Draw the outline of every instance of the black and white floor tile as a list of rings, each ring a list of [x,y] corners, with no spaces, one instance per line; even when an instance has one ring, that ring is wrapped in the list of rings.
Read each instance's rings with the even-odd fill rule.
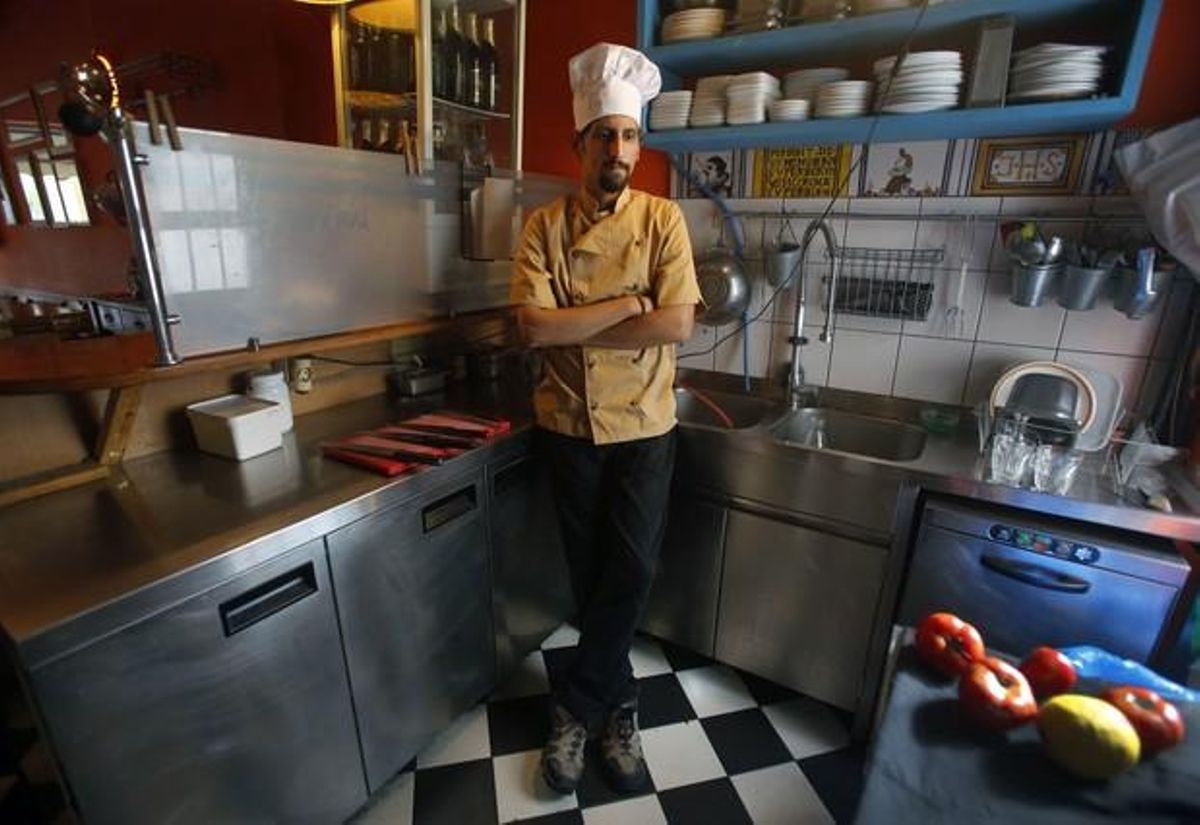
[[[565,797],[549,790],[539,777],[540,749],[549,730],[548,695],[551,676],[570,662],[579,634],[566,625],[554,634],[486,701],[462,716],[390,783],[354,821],[355,825],[492,825],[511,822],[634,825],[661,823],[767,825],[777,823],[836,823],[851,822],[862,784],[862,754],[849,745],[847,714],[769,682],[649,637],[639,637],[630,656],[640,690],[639,719],[652,786],[639,796],[621,796],[607,787],[596,751],[590,751],[584,778],[575,793]]]

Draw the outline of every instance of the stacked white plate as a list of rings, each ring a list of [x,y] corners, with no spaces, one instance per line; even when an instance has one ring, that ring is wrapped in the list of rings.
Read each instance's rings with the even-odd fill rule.
[[[960,88],[963,78],[960,53],[955,51],[926,51],[908,53],[895,77],[891,79],[891,73],[896,62],[896,55],[875,61],[874,70],[878,82],[881,112],[901,114],[927,112],[955,108],[960,103]]]
[[[842,68],[824,67],[794,71],[785,76],[783,87],[784,96],[789,99],[805,99],[811,102],[815,96],[818,88],[825,83],[845,80],[849,78],[849,70]]]
[[[869,108],[874,86],[871,81],[844,80],[827,83],[818,88],[815,103],[815,117],[822,118],[853,117],[863,115]]]
[[[1008,100],[1012,102],[1088,97],[1099,90],[1104,68],[1102,57],[1106,50],[1104,46],[1081,46],[1065,44],[1046,43],[1015,53],[1011,64]]]
[[[649,119],[650,129],[656,131],[685,128],[687,127],[694,94],[690,91],[669,91],[660,93],[650,104]]]
[[[729,124],[740,125],[761,123],[766,120],[766,111],[768,104],[781,98],[779,79],[766,72],[753,72],[736,76],[730,83],[726,91],[727,104],[726,120]]]
[[[664,19],[661,31],[661,39],[663,43],[714,38],[723,33],[727,15],[723,8],[696,8],[683,10],[670,15]]]
[[[769,103],[768,108],[769,119],[775,122],[800,121],[808,118],[810,109],[810,102],[806,99],[782,99]]]
[[[725,124],[726,104],[726,91],[734,76],[730,75],[721,75],[700,78],[697,82],[688,125],[694,128],[718,126]]]
[[[859,16],[878,12],[902,9],[914,5],[912,0],[854,0],[853,5],[854,14]]]

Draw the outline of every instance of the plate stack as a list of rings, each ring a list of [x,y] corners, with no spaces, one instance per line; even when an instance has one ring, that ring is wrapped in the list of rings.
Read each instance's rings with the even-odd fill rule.
[[[896,76],[889,81],[890,74],[896,62],[896,56],[887,57],[875,62],[874,69],[881,95],[880,108],[881,112],[901,114],[928,112],[955,108],[960,103],[960,88],[963,78],[960,53],[956,51],[926,51],[908,53]]]
[[[669,91],[660,93],[650,104],[649,119],[650,130],[657,131],[685,128],[687,127],[694,94],[690,91]]]
[[[819,87],[826,83],[845,80],[849,78],[849,70],[842,68],[835,68],[827,67],[798,70],[787,74],[784,81],[784,96],[789,99],[797,100],[804,99],[812,102]]]
[[[873,13],[903,9],[915,4],[910,0],[854,0],[853,5],[854,14],[859,16]]]
[[[719,36],[725,28],[726,14],[724,8],[694,8],[677,12],[666,17],[663,22],[661,32],[661,39],[663,43],[708,39]]]
[[[1046,43],[1015,53],[1011,66],[1008,101],[1013,102],[1089,97],[1098,91],[1104,68],[1102,59],[1107,47]]]
[[[729,124],[738,125],[764,123],[768,104],[781,98],[779,79],[766,72],[754,72],[736,76],[730,83],[726,91],[727,105],[726,119]]]
[[[770,103],[768,107],[769,119],[773,122],[802,121],[808,118],[810,110],[810,102],[806,99],[781,99]]]
[[[819,118],[840,118],[861,116],[868,110],[874,86],[870,81],[845,80],[827,83],[818,88],[815,104],[815,116]]]
[[[728,75],[701,77],[697,82],[690,113],[689,126],[696,128],[719,126],[725,124],[726,91],[734,76]]]

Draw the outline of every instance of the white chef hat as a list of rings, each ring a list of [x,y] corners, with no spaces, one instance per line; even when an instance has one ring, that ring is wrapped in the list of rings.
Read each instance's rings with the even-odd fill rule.
[[[640,124],[643,106],[661,90],[661,77],[658,67],[639,51],[624,46],[605,43],[599,43],[572,57],[569,63],[569,75],[573,98],[574,127],[579,131],[598,118],[610,115],[628,115]]]

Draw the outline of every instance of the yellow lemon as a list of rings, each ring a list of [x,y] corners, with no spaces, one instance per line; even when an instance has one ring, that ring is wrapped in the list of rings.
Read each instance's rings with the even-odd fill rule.
[[[1140,756],[1140,741],[1134,728],[1118,709],[1104,701],[1090,696],[1067,694],[1052,698],[1041,707],[1038,718],[1038,728],[1048,753],[1053,760],[1075,775],[1089,779],[1109,779],[1135,766]]]

